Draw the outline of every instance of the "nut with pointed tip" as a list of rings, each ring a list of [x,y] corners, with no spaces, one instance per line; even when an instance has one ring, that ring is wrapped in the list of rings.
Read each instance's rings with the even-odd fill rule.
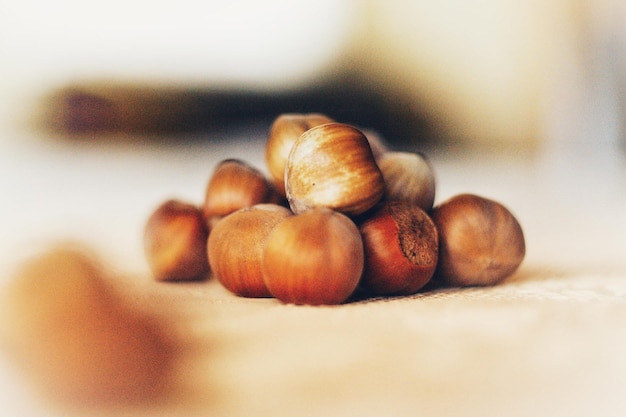
[[[385,201],[376,206],[372,211],[367,213],[363,221],[358,221],[358,226],[362,236],[365,255],[365,266],[360,286],[368,293],[374,295],[412,295],[426,285],[432,277],[436,269],[438,257],[438,238],[437,231],[433,222],[424,210],[415,205],[400,201]]]
[[[196,280],[205,278],[210,269],[206,254],[206,246],[209,230],[198,206],[174,199],[162,203],[150,216],[144,228],[144,249],[147,260],[155,279],[161,281],[171,281]]]
[[[270,177],[277,191],[285,197],[285,181],[284,176],[287,160],[292,147],[295,142],[301,134],[313,127],[335,121],[322,114],[316,113],[308,113],[304,114],[296,113],[287,113],[279,116],[275,119],[271,126],[265,150],[265,159],[270,175]]]
[[[483,286],[497,284],[513,273],[521,263],[525,255],[525,241],[522,229],[518,221],[508,209],[498,202],[471,194],[460,194],[442,203],[433,209],[431,215],[439,234],[439,264],[435,275],[436,279],[450,286]]]
[[[346,215],[324,208],[316,208],[286,219],[276,226],[269,235],[263,258],[262,267],[264,280],[272,295],[284,303],[319,305],[330,305],[343,303],[352,295],[357,286],[363,269],[364,257],[362,241],[356,225]]]
[[[273,204],[259,204],[231,213],[216,224],[208,239],[208,256],[212,271],[220,283],[227,289],[237,295],[245,297],[267,297],[271,296],[264,282],[261,270],[262,255],[268,235],[275,226],[284,219],[292,214],[287,208]]]
[[[372,207],[382,198],[384,191],[384,178],[374,158],[369,142],[362,132],[350,125],[339,123],[329,123],[312,128],[301,135],[294,144],[288,159],[285,173],[286,195],[292,210],[296,214],[315,207],[326,207],[350,215],[359,215]]]
[[[202,210],[208,224],[213,225],[215,219],[219,219],[237,210],[257,204],[267,203],[272,204],[278,204],[282,199],[273,186],[261,171],[241,159],[225,159],[217,165],[207,185]]]
[[[389,200],[396,200],[405,201],[416,205],[426,211],[432,209],[435,197],[435,175],[432,167],[423,155],[417,153],[396,151],[383,153],[377,160],[378,165],[384,177],[386,190],[383,198]]]

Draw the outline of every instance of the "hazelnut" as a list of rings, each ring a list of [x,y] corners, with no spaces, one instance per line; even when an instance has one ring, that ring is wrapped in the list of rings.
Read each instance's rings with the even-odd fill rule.
[[[0,335],[2,355],[7,354],[27,380],[48,400],[67,409],[85,409],[150,405],[167,394],[176,376],[174,369],[176,346],[170,329],[166,322],[139,309],[115,283],[128,277],[113,276],[112,268],[102,262],[89,247],[73,244],[56,245],[28,259],[20,266],[12,280],[0,291]]]
[[[386,201],[376,206],[358,226],[363,239],[365,258],[364,272],[361,281],[361,287],[369,293],[376,295],[408,295],[416,292],[429,282],[436,269],[438,257],[438,238],[437,231],[433,222],[423,209],[417,206],[402,201]]]
[[[376,160],[384,178],[386,188],[384,198],[388,200],[398,200],[405,201],[419,206],[424,210],[428,211],[432,209],[435,197],[435,176],[432,168],[424,156],[418,153],[408,152],[386,152]]]
[[[373,153],[375,159],[377,159],[384,154],[389,151],[389,146],[381,135],[376,131],[372,129],[360,129],[367,138]]]
[[[271,125],[265,152],[265,158],[271,179],[277,191],[284,197],[285,195],[285,183],[284,176],[287,159],[293,145],[298,137],[307,130],[311,128],[319,125],[333,122],[333,120],[324,115],[316,113],[301,114],[295,113],[289,113],[278,116]]]
[[[264,282],[261,270],[262,255],[268,235],[273,228],[281,221],[292,214],[288,209],[282,206],[271,204],[260,204],[238,210],[225,217],[215,225],[208,239],[208,256],[211,268],[218,281],[227,289],[237,295],[247,297],[267,297],[271,296]]]
[[[147,261],[156,280],[163,281],[198,280],[204,278],[209,271],[209,265],[206,253],[206,247],[209,230],[200,210],[197,206],[176,199],[172,199],[163,203],[150,215],[144,229],[144,249]]]
[[[452,286],[480,286],[497,284],[515,271],[525,257],[525,242],[522,229],[518,221],[508,209],[498,202],[471,194],[462,194],[448,200],[434,208],[431,215],[439,234],[439,262],[435,277],[445,284]]]
[[[286,195],[292,210],[297,214],[314,207],[325,207],[350,215],[360,214],[372,207],[381,199],[384,191],[384,180],[381,172],[377,165],[368,141],[362,132],[350,125],[338,123],[329,123],[312,128],[302,134],[295,142],[288,159],[285,173]]]
[[[317,305],[341,304],[347,300],[356,289],[363,269],[364,259],[362,240],[356,225],[346,215],[324,208],[315,208],[300,214],[287,218],[277,225],[269,235],[264,253],[262,265],[263,276],[266,284],[273,296],[285,303]]]
[[[282,200],[276,190],[263,173],[248,163],[238,159],[227,159],[220,162],[216,167],[206,187],[205,198],[202,210],[207,222],[212,225],[215,218],[219,219],[239,209],[262,203],[278,203]]]

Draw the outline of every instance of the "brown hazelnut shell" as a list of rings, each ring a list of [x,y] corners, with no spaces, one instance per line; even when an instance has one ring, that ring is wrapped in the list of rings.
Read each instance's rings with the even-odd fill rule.
[[[209,229],[199,208],[195,205],[175,199],[170,199],[161,204],[149,217],[145,225],[143,238],[145,256],[155,279],[161,281],[199,280],[205,278],[209,271],[209,265],[206,253],[206,247]]]
[[[383,196],[385,184],[382,174],[375,160],[368,140],[361,131],[350,125],[339,123],[329,123],[312,128],[301,135],[295,143],[289,156],[285,173],[286,194],[292,211],[297,214],[314,207],[326,207],[350,215],[358,215],[373,207]]]
[[[427,211],[431,210],[433,206],[435,198],[435,190],[436,184],[434,172],[432,166],[424,156],[418,153],[411,152],[392,151],[382,154],[376,159],[385,181],[385,193],[383,198],[387,200],[396,200],[405,201],[414,204]]]
[[[351,296],[357,287],[363,268],[364,257],[362,241],[356,225],[346,215],[324,208],[316,208],[288,218],[274,228],[268,239],[263,258],[262,268],[265,282],[273,296],[285,303],[316,305],[330,305],[343,303]]]
[[[270,297],[271,295],[264,282],[261,267],[262,258],[268,235],[274,227],[287,217],[293,215],[288,209],[282,206],[271,204],[260,204],[238,210],[221,219],[215,226],[208,239],[208,257],[213,274],[224,287],[234,294],[245,297]]]
[[[359,229],[363,239],[365,258],[365,264],[360,286],[368,293],[375,295],[408,295],[416,292],[427,284],[435,272],[438,259],[438,235],[434,224],[426,212],[419,207],[402,201],[386,201],[379,204],[365,215],[365,219],[359,222]]]
[[[431,215],[439,234],[439,263],[436,273],[436,279],[449,286],[476,286],[495,285],[511,275],[523,261],[526,252],[524,234],[519,222],[507,208],[498,202],[480,196],[469,194],[461,194],[442,203],[433,209]]]
[[[218,219],[240,209],[263,203],[277,204],[283,201],[274,187],[260,170],[240,159],[225,159],[217,165],[207,185],[202,210],[208,224],[214,223],[214,218]]]
[[[265,150],[265,160],[269,171],[270,177],[276,189],[283,197],[286,196],[284,175],[288,157],[293,145],[300,135],[311,128],[319,125],[334,122],[331,118],[319,113],[285,113],[277,117],[273,122],[271,126]]]

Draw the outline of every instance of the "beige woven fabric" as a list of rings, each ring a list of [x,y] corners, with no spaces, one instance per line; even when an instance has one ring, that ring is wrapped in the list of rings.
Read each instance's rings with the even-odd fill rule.
[[[489,288],[451,289],[405,297],[368,300],[332,307],[286,306],[273,299],[243,299],[229,294],[214,278],[202,283],[162,284],[151,281],[141,251],[141,228],[155,203],[172,194],[199,199],[213,165],[223,157],[241,156],[261,166],[260,143],[241,145],[237,142],[226,145],[196,144],[194,149],[173,147],[165,151],[121,146],[111,149],[54,145],[43,152],[31,147],[16,153],[22,157],[4,172],[19,172],[18,162],[26,163],[35,179],[50,169],[52,177],[38,182],[26,177],[19,180],[32,191],[25,197],[18,186],[11,193],[30,202],[50,184],[73,177],[64,189],[65,201],[60,194],[49,195],[48,212],[25,209],[7,229],[21,234],[17,245],[3,239],[3,265],[12,265],[24,257],[30,242],[45,243],[70,236],[91,245],[124,279],[115,282],[131,302],[169,325],[176,347],[175,377],[165,400],[123,410],[91,409],[87,415],[318,416],[623,416],[626,411],[626,262],[626,173],[620,158],[579,166],[574,159],[564,163],[555,153],[520,156],[434,153],[432,159],[438,175],[438,202],[458,192],[474,192],[501,201],[516,214],[526,233],[528,254],[520,269],[503,284]],[[68,415],[51,407],[40,407],[17,366],[3,359],[0,375],[4,402],[22,415]],[[165,161],[175,165],[164,171]]]

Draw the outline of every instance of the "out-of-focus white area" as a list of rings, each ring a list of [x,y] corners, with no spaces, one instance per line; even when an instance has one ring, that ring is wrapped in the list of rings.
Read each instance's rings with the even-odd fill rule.
[[[247,0],[213,1],[184,0],[174,1],[115,0],[98,2],[25,0],[3,3],[0,33],[3,50],[11,58],[2,65],[15,78],[28,77],[57,82],[92,77],[135,79],[189,83],[219,82],[277,86],[299,82],[337,59],[349,36],[356,29],[355,1],[290,2],[283,0],[253,1]]]
[[[0,103],[2,116],[27,114],[32,99],[48,89],[83,80],[139,81],[149,83],[268,89],[298,88],[348,68],[361,74],[367,82],[409,96],[459,140],[480,144],[525,146],[551,140],[580,140],[580,135],[613,139],[620,135],[626,67],[625,5],[620,0],[529,0],[462,0],[418,1],[390,0],[288,1],[284,0],[178,1],[114,0],[99,2],[25,0],[5,2],[0,6],[0,88],[5,99]]]
[[[423,97],[451,123],[452,129],[460,129],[459,136],[471,142],[495,145],[504,143],[516,145],[548,141],[613,140],[617,137],[615,122],[624,112],[626,53],[626,5],[618,0],[556,0],[552,1],[484,0],[465,1],[443,0],[435,2],[374,2],[375,53],[372,58],[389,77],[390,88],[409,88],[416,96]]]
[[[114,0],[99,2],[26,0],[5,2],[0,6],[0,53],[3,57],[0,72],[0,94],[9,98],[0,109],[5,116],[8,112],[14,117],[22,117],[29,109],[15,107],[31,105],[36,98],[50,89],[85,80],[103,80],[196,86],[203,85],[238,88],[281,89],[298,87],[332,67],[351,43],[358,21],[357,2],[353,0],[304,2],[273,0],[260,2],[248,0],[208,1],[188,0],[170,1]]]

